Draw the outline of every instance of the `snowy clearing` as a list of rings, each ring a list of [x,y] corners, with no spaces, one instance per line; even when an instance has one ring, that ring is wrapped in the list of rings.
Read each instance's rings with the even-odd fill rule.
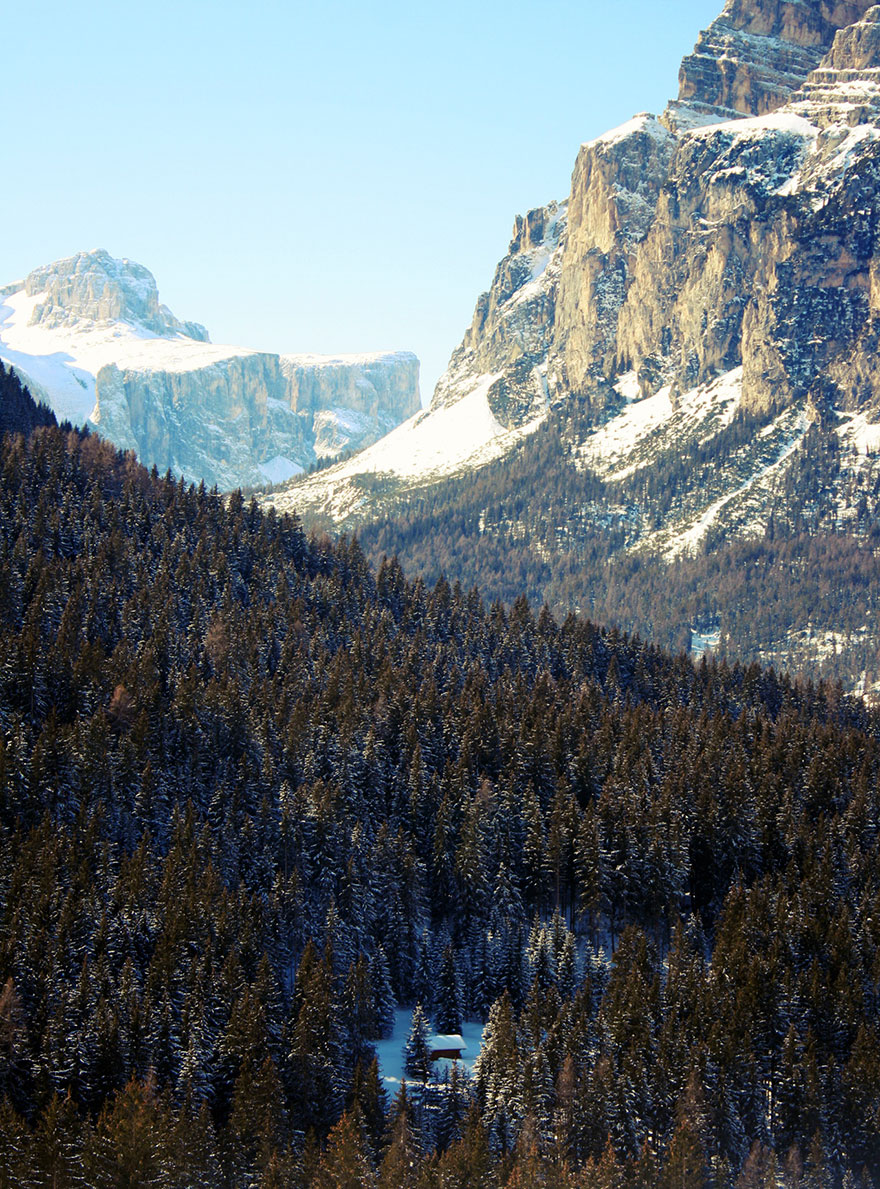
[[[266,478],[267,482],[274,484],[283,483],[303,473],[303,467],[284,456],[277,456],[259,465],[259,469]]]
[[[397,1008],[395,1012],[395,1023],[392,1037],[374,1042],[379,1062],[380,1071],[386,1086],[390,1093],[395,1093],[403,1078],[403,1050],[411,1029],[413,1008]],[[466,1047],[462,1060],[457,1064],[470,1075],[482,1044],[484,1024],[473,1021],[465,1021],[461,1031]],[[438,1073],[453,1062],[441,1060],[434,1063]]]

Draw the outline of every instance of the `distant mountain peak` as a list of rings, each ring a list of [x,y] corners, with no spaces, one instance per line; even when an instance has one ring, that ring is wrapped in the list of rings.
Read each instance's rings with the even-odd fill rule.
[[[145,267],[126,258],[115,258],[104,249],[95,249],[34,269],[25,280],[25,291],[29,297],[43,297],[32,313],[31,324],[52,328],[73,325],[80,321],[109,322],[120,321],[160,336],[179,334],[201,342],[209,342],[208,331],[198,323],[180,321],[158,299],[158,288],[153,274]]]
[[[226,489],[283,481],[324,458],[371,443],[420,407],[418,358],[405,352],[326,357],[262,352],[240,346],[211,344],[204,326],[179,320],[159,299],[155,277],[145,266],[97,248],[34,269],[25,280],[0,287],[0,358],[62,419],[91,426],[120,448],[134,450],[142,462]]]

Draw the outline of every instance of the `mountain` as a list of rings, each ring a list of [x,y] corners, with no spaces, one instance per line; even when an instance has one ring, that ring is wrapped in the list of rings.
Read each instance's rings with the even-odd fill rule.
[[[415,569],[435,577],[441,559],[447,572],[502,596],[512,572],[528,572],[528,593],[560,610],[585,609],[675,646],[710,639],[729,655],[839,676],[849,688],[868,692],[880,676],[871,582],[880,499],[880,376],[877,365],[880,184],[880,7],[815,0],[731,0],[681,66],[679,95],[658,118],[644,113],[579,149],[568,198],[517,217],[510,246],[426,410],[347,463],[290,485],[274,502],[298,509],[309,522],[360,529],[366,547],[389,548]],[[787,567],[794,576],[773,617],[735,623],[741,600],[721,598],[718,579],[748,552],[773,541],[756,570],[780,592]],[[816,553],[848,554],[850,578],[820,578]],[[453,521],[462,547],[439,552],[426,544],[432,533],[445,538]],[[666,607],[651,606],[647,586],[667,592]],[[834,597],[812,598],[823,584],[834,584]],[[748,609],[761,601],[756,580]]]
[[[23,281],[0,289],[0,357],[64,420],[91,426],[120,448],[134,450],[142,462],[226,489],[286,480],[320,459],[362,446],[381,436],[419,408],[418,359],[407,352],[332,357],[269,354],[238,347],[212,345],[203,326],[178,320],[159,300],[154,276],[141,265],[95,250],[35,270]]]
[[[49,425],[0,440],[0,1186],[39,1187],[502,1189],[643,1186],[647,1189],[876,1189],[880,1184],[880,714],[853,698],[752,667],[691,662],[577,617],[561,622],[519,600],[507,611],[445,582],[408,581],[394,559],[372,570],[355,541],[305,536],[296,520],[150,472],[97,436]],[[477,1039],[473,1076],[428,1057],[424,1017]],[[398,1077],[379,1067],[396,1037]],[[416,1002],[404,1086],[400,1058]]]

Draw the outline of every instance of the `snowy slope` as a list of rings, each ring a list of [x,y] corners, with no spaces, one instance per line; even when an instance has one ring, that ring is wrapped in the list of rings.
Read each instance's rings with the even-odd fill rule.
[[[328,515],[339,523],[361,507],[365,498],[363,485],[357,481],[365,476],[382,476],[399,488],[433,482],[451,474],[478,468],[505,454],[517,443],[536,430],[546,416],[545,411],[520,428],[507,429],[496,419],[489,405],[488,393],[497,376],[482,376],[471,390],[454,403],[436,406],[417,414],[352,459],[299,481],[294,486],[272,495],[271,500],[279,509]]]

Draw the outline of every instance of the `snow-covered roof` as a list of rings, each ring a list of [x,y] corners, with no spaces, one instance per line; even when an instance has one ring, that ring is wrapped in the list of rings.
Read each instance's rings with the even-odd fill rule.
[[[466,1045],[463,1038],[460,1034],[435,1034],[429,1037],[428,1045],[430,1050],[466,1050]]]

